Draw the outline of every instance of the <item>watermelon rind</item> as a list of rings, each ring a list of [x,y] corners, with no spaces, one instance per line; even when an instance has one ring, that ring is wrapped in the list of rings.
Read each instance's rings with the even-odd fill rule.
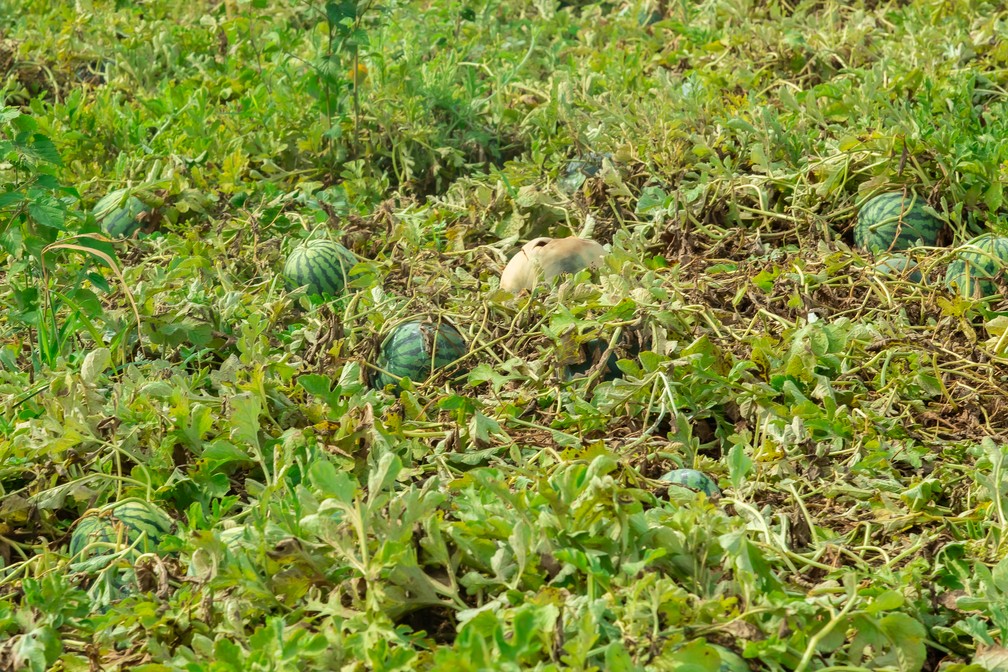
[[[980,299],[991,297],[998,293],[998,282],[1008,282],[1008,238],[991,233],[985,233],[969,241],[958,250],[956,256],[949,264],[946,271],[945,282],[949,289],[965,298]]]
[[[442,368],[462,357],[467,351],[466,343],[460,332],[452,325],[443,321],[439,323],[431,320],[411,320],[395,326],[380,345],[376,364],[379,370],[371,377],[374,388],[383,389],[390,384],[398,388],[400,379],[407,378],[414,382],[423,382],[431,375],[433,368]]]
[[[664,474],[658,479],[660,481],[692,490],[705,493],[709,497],[719,496],[721,492],[714,480],[702,472],[694,469],[675,469]]]
[[[927,205],[924,198],[912,192],[894,191],[877,195],[865,203],[858,212],[854,235],[856,245],[874,252],[905,250],[919,245],[928,246],[935,246],[944,222],[926,209]]]
[[[338,297],[344,294],[347,284],[355,277],[350,271],[358,262],[352,252],[345,247],[331,240],[319,238],[306,241],[290,252],[284,266],[283,274],[288,288],[292,290],[307,285],[308,293],[327,297]]]

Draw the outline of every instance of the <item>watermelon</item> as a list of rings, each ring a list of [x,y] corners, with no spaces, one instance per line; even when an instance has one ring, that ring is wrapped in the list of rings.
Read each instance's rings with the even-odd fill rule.
[[[413,320],[398,325],[389,333],[380,346],[377,364],[380,371],[371,378],[375,388],[382,389],[391,384],[398,386],[399,378],[407,377],[414,382],[422,382],[432,374],[432,359],[434,368],[444,367],[463,356],[467,350],[466,342],[456,328],[445,322],[438,324],[430,320]]]
[[[959,249],[955,259],[949,265],[946,272],[945,281],[949,289],[967,298],[983,298],[992,296],[998,292],[997,280],[1008,281],[1005,270],[1008,263],[1008,237],[999,236],[989,232],[971,240]]]
[[[880,260],[875,264],[874,269],[876,273],[887,276],[894,279],[901,279],[918,284],[923,282],[923,276],[916,263],[907,257],[900,255],[894,255]]]
[[[709,497],[720,496],[720,490],[714,480],[705,474],[697,470],[691,469],[675,469],[661,476],[658,480],[695,491],[703,492]]]
[[[558,181],[561,190],[568,194],[572,194],[582,187],[585,181],[599,173],[606,159],[612,160],[612,155],[607,153],[597,153],[591,152],[584,156],[569,162],[561,172]]]
[[[894,191],[877,195],[865,203],[858,213],[854,233],[855,243],[859,246],[875,252],[890,250],[904,250],[919,244],[930,246],[936,245],[939,234],[943,226],[943,222],[925,209],[926,204],[923,198],[911,192]]]
[[[568,377],[585,376],[600,361],[608,347],[608,342],[602,339],[593,339],[581,345],[581,352],[585,361],[568,365],[567,370]],[[615,348],[609,355],[601,373],[603,380],[612,380],[622,375],[617,365],[618,358]]]
[[[121,189],[112,192],[101,199],[95,206],[93,212],[96,219],[109,236],[116,238],[132,236],[140,227],[149,214],[149,209],[139,198],[131,195],[127,196],[127,191]]]
[[[310,294],[334,297],[342,295],[348,282],[357,276],[351,275],[350,270],[357,262],[356,257],[348,249],[336,242],[326,239],[310,239],[297,247],[288,255],[283,271],[288,288],[293,289],[306,285]]]
[[[89,558],[109,555],[135,543],[137,554],[153,552],[163,536],[172,529],[173,520],[156,505],[140,500],[127,500],[88,513],[79,520],[72,534],[69,547],[70,556],[80,562]]]

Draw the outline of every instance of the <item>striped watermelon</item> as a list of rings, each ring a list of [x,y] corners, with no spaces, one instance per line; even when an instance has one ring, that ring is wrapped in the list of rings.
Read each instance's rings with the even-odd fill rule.
[[[127,190],[121,189],[110,193],[97,202],[92,213],[108,235],[115,238],[130,237],[139,229],[149,213],[148,207],[138,198],[128,194]]]
[[[997,280],[1007,281],[1006,272],[1008,268],[1008,238],[990,233],[986,233],[973,239],[960,248],[956,257],[949,265],[946,272],[945,281],[950,290],[954,291],[967,298],[983,298],[992,296],[998,292]]]
[[[380,348],[377,364],[380,371],[371,378],[375,388],[382,389],[391,384],[398,386],[399,379],[405,377],[418,383],[425,380],[432,374],[432,361],[435,368],[447,366],[464,355],[467,349],[464,337],[451,325],[444,322],[438,324],[430,320],[414,320],[397,325],[384,340]]]
[[[890,250],[903,250],[921,244],[928,246],[936,245],[939,234],[943,226],[943,222],[926,209],[926,203],[923,198],[911,192],[894,191],[877,195],[865,203],[858,213],[854,236],[857,245],[875,252]]]
[[[136,543],[134,555],[153,552],[164,535],[171,531],[173,520],[157,506],[145,501],[132,499],[103,507],[99,510],[89,512],[79,520],[72,534],[69,547],[70,556],[77,562],[110,555]]]
[[[310,294],[319,294],[323,296],[340,296],[344,292],[346,284],[356,276],[350,275],[350,269],[357,263],[357,259],[348,249],[336,242],[322,238],[307,240],[292,251],[287,258],[283,271],[288,288],[292,289],[307,285]]]
[[[658,481],[660,481],[692,490],[705,493],[709,497],[720,496],[720,490],[714,480],[705,474],[697,470],[691,469],[675,469],[661,476]]]
[[[912,283],[922,283],[923,276],[916,263],[907,257],[900,255],[893,255],[878,261],[875,265],[874,269],[876,273],[887,276],[894,279],[901,279],[906,280]]]

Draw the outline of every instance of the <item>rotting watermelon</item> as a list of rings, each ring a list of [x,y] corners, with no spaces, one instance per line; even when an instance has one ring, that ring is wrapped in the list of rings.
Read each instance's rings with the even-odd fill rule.
[[[319,238],[306,241],[294,249],[287,258],[283,272],[288,288],[293,289],[306,285],[310,294],[317,294],[328,297],[336,297],[343,294],[348,283],[354,276],[349,272],[358,261],[351,251],[338,243],[327,239]]]
[[[859,246],[875,252],[902,250],[921,244],[925,246],[935,246],[944,222],[927,209],[923,198],[912,192],[894,191],[877,195],[865,203],[858,212],[854,233],[855,243]]]
[[[719,496],[721,492],[714,480],[702,472],[692,469],[676,469],[666,473],[659,478],[660,481],[692,490],[705,493],[709,497]]]
[[[969,241],[959,249],[956,256],[946,270],[945,282],[949,289],[967,298],[981,299],[995,295],[998,291],[998,281],[1008,281],[1008,238],[991,233],[985,233]]]
[[[414,320],[398,324],[381,343],[377,360],[379,371],[372,376],[372,384],[378,389],[383,389],[388,385],[398,386],[400,379],[408,377],[411,381],[422,382],[431,375],[433,368],[440,368],[450,364],[463,356],[467,350],[465,340],[456,328],[446,322],[437,323],[431,320]]]

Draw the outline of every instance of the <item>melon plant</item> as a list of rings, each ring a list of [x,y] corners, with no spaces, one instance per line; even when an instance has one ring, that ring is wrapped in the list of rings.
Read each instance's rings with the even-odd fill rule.
[[[120,189],[110,193],[97,202],[93,211],[95,218],[110,237],[118,238],[132,236],[141,226],[149,211],[145,203],[135,196],[127,195],[126,190]]]
[[[282,273],[290,290],[307,285],[309,293],[330,297],[337,297],[343,294],[347,284],[353,277],[349,272],[357,262],[356,257],[347,248],[331,240],[321,238],[308,240],[298,246],[289,254]]]
[[[865,203],[858,212],[854,233],[855,243],[859,246],[875,252],[890,250],[903,250],[918,245],[933,246],[937,244],[938,237],[943,225],[940,219],[926,210],[926,203],[923,198],[912,192],[895,191],[877,195]]]
[[[437,323],[430,320],[412,320],[398,325],[389,333],[380,346],[377,361],[378,372],[371,377],[374,387],[381,389],[391,384],[398,386],[399,380],[406,377],[415,382],[421,382],[427,379],[434,369],[446,366],[463,356],[467,349],[465,340],[455,327],[445,322]]]
[[[702,472],[692,469],[676,469],[666,473],[659,478],[660,481],[692,490],[705,493],[709,497],[713,497],[721,494],[720,490],[714,480]]]
[[[1006,272],[1008,265],[1008,237],[999,236],[989,232],[974,238],[960,248],[955,258],[949,265],[946,272],[945,281],[949,289],[967,298],[984,298],[992,296],[998,292],[998,280],[1007,281]]]

